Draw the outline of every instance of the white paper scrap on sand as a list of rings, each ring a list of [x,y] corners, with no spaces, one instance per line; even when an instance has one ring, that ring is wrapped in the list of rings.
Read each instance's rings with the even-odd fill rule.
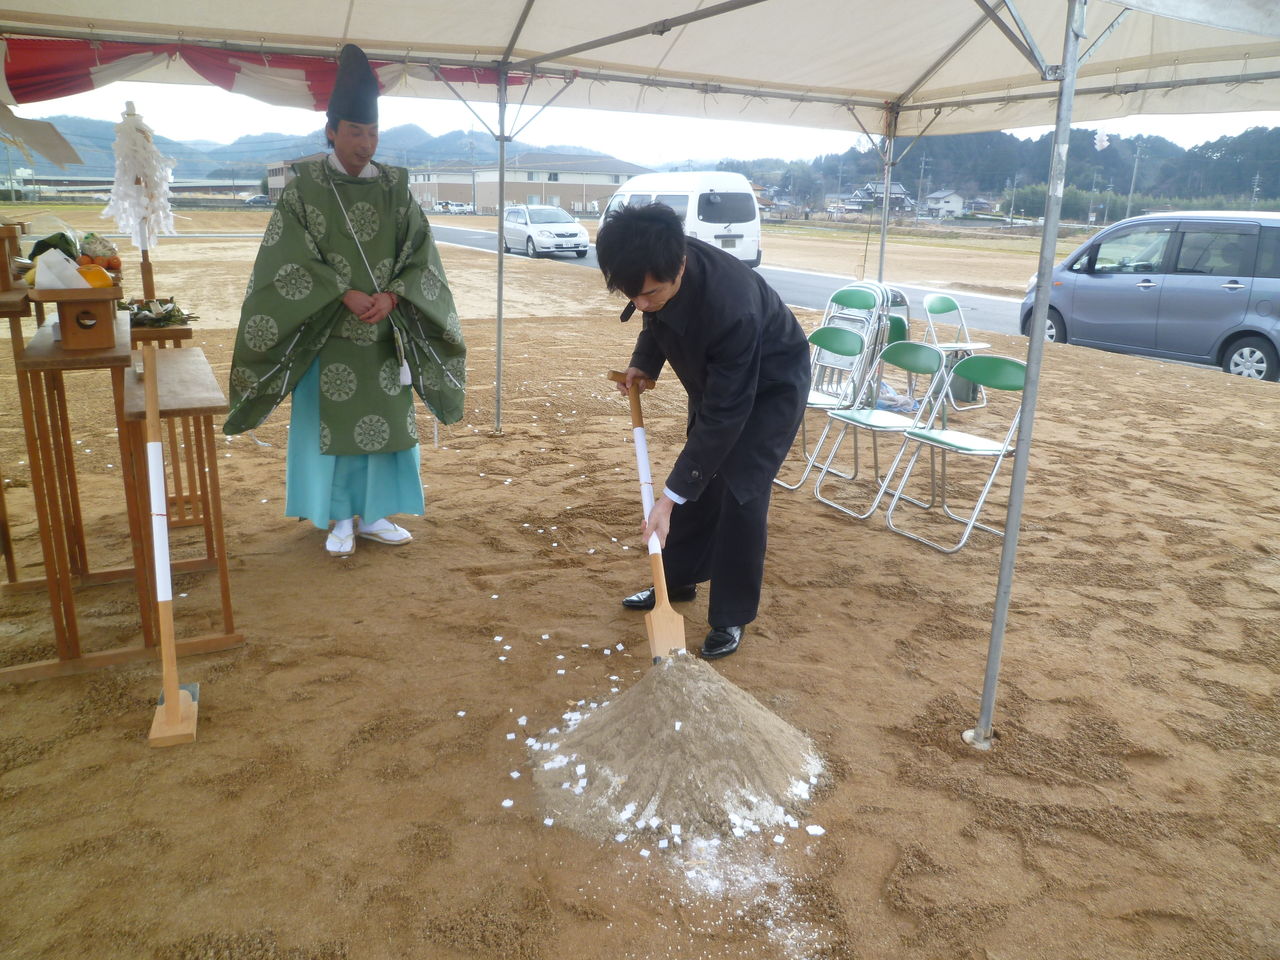
[[[825,828],[815,824],[811,824],[805,827],[807,833],[812,836],[819,836],[825,834]]]

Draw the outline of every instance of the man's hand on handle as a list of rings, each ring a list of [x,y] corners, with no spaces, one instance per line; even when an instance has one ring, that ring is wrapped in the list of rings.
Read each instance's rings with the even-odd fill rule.
[[[646,545],[651,536],[656,533],[658,537],[660,547],[665,548],[667,537],[669,532],[671,516],[675,503],[663,494],[656,499],[647,519],[642,525],[641,529],[643,541]]]
[[[629,394],[630,386],[634,383],[637,388],[637,392],[642,393],[653,383],[652,379],[648,374],[636,367],[628,367],[624,374],[625,380],[616,382],[618,392],[625,396]]]

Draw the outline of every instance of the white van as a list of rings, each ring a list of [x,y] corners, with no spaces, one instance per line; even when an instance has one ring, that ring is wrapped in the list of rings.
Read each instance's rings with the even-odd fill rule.
[[[672,208],[684,221],[686,234],[717,246],[756,268],[761,262],[761,231],[759,208],[749,182],[742,174],[729,172],[704,171],[643,174],[632,178],[619,188],[607,204],[601,218],[601,225],[609,213],[628,204],[662,203]]]

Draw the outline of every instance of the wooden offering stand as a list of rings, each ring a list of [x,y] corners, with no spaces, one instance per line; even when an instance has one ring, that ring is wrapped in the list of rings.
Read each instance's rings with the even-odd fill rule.
[[[39,305],[50,302],[56,303],[58,310],[63,350],[109,349],[115,346],[115,321],[117,306],[123,293],[119,286],[94,288],[62,289],[32,288],[28,293],[29,298]],[[37,306],[38,316],[42,314],[42,306]]]

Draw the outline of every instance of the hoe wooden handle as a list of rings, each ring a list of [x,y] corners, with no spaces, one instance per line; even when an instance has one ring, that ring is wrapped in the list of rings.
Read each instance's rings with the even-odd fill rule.
[[[643,417],[641,411],[639,395],[640,391],[634,383],[628,393],[633,427],[643,427]],[[616,383],[626,383],[625,373],[617,371],[609,371],[606,375],[608,379]],[[644,389],[653,389],[656,385],[656,381],[649,379],[643,379]]]

